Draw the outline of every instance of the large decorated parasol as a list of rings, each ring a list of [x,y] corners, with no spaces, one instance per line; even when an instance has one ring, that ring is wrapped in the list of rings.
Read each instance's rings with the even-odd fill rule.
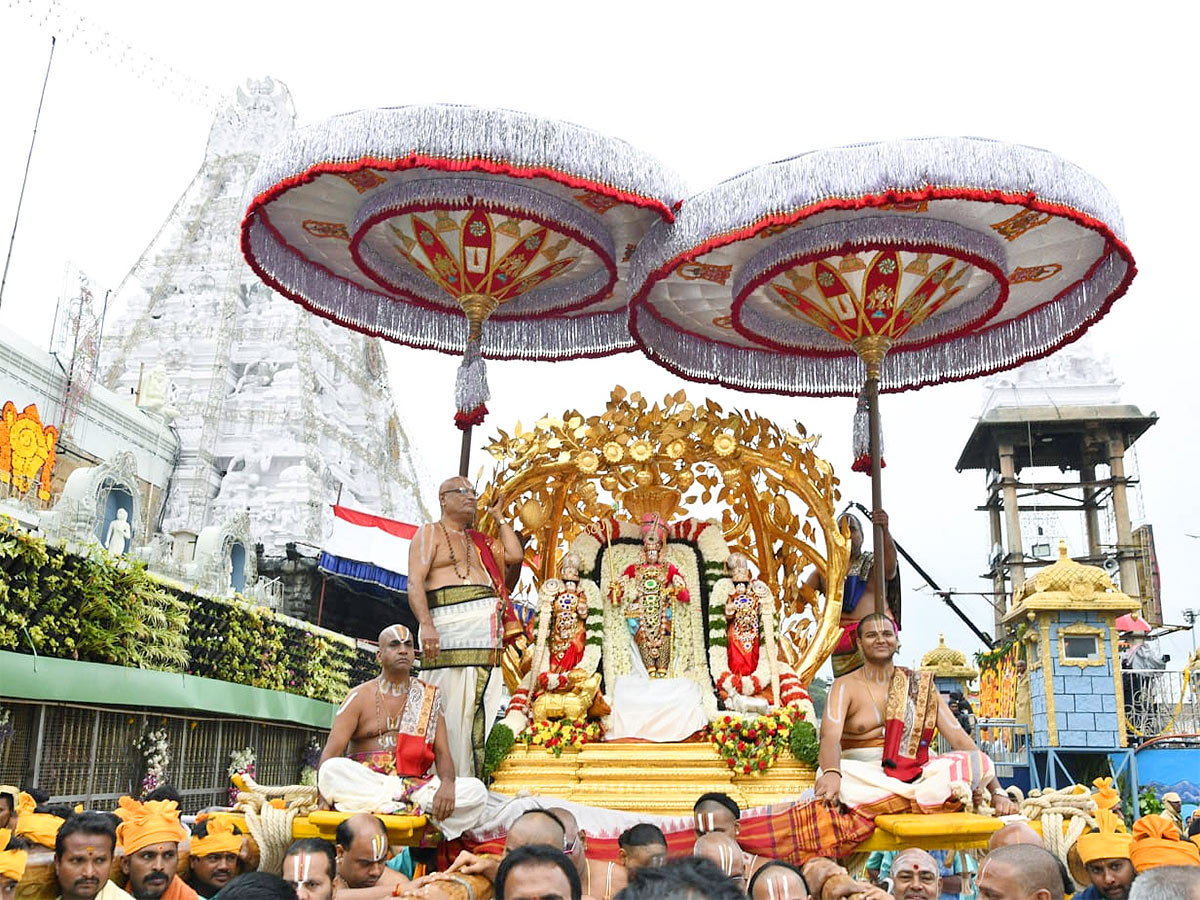
[[[1080,336],[1126,290],[1136,271],[1123,239],[1119,209],[1104,187],[1084,171],[1043,150],[976,139],[943,138],[862,145],[815,152],[752,170],[685,201],[673,225],[657,225],[638,246],[630,288],[630,324],[636,340],[651,359],[686,378],[747,390],[799,395],[861,395],[868,424],[873,509],[881,509],[878,393],[977,377],[1042,357]],[[883,566],[875,566],[877,603],[885,596]],[[875,526],[875,544],[881,548],[882,526]]]
[[[294,132],[261,161],[241,233],[247,262],[268,285],[314,312],[352,329],[411,346],[465,354],[456,382],[456,423],[464,432],[460,473],[466,474],[470,428],[484,419],[488,392],[483,358],[547,360],[600,356],[634,348],[627,329],[625,276],[634,247],[652,223],[669,220],[682,188],[677,176],[626,143],[574,125],[517,113],[460,106],[428,106],[359,111]]]

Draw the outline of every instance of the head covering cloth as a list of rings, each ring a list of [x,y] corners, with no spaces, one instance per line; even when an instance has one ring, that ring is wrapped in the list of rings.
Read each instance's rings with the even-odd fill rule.
[[[64,822],[62,818],[51,814],[34,812],[37,803],[32,796],[26,792],[21,792],[18,798],[17,809],[18,818],[13,833],[47,848],[53,848],[58,831]]]
[[[153,844],[181,842],[187,838],[187,833],[181,824],[177,802],[172,800],[139,802],[128,796],[122,796],[115,814],[122,820],[117,829],[118,844],[127,856]]]
[[[202,837],[192,836],[190,843],[190,856],[195,857],[226,853],[238,853],[242,846],[243,839],[242,835],[234,833],[234,824],[227,816],[211,816],[206,819],[206,835]]]
[[[1136,870],[1140,873],[1155,867],[1180,865],[1189,866],[1200,866],[1200,846],[1190,841],[1181,841],[1176,827],[1171,821],[1157,814],[1143,816],[1133,825],[1130,857]]]
[[[25,871],[27,859],[27,853],[23,850],[0,850],[0,878],[9,879],[19,882]],[[7,829],[0,829],[0,848],[6,847],[11,837],[11,831]]]
[[[1132,836],[1126,830],[1123,822],[1110,809],[1100,809],[1095,815],[1098,827],[1096,831],[1085,834],[1078,839],[1077,846],[1081,861],[1085,864],[1102,859],[1129,859]]]

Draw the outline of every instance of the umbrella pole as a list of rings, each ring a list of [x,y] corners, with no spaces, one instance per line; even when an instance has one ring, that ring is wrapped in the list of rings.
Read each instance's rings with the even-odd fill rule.
[[[460,454],[459,477],[468,477],[468,473],[471,450],[471,437],[473,426],[468,425],[462,432],[462,438]]]
[[[869,426],[869,443],[871,459],[871,492],[873,513],[882,510],[882,494],[879,397],[879,382],[877,378],[869,378],[866,383],[868,404]],[[873,538],[874,560],[872,575],[876,600],[875,612],[886,614],[887,605],[886,600],[887,581],[884,560],[884,549],[885,537],[883,525],[873,523]]]
[[[882,459],[881,448],[879,402],[879,390],[883,360],[892,342],[890,337],[872,334],[863,336],[855,340],[852,345],[866,367],[867,378],[865,384],[868,406],[869,448],[871,459],[872,503],[872,514],[882,511],[881,463]],[[883,525],[873,523],[873,539],[874,561],[872,569],[875,597],[875,612],[885,614],[887,609],[887,581],[885,567],[885,537]]]

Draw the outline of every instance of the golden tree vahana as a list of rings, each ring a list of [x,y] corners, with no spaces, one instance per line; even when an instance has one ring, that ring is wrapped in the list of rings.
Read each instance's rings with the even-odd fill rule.
[[[668,523],[690,515],[686,507],[715,501],[721,508],[721,526],[728,545],[748,555],[779,602],[781,653],[806,685],[838,641],[843,584],[850,557],[849,537],[834,522],[839,483],[830,466],[812,451],[817,437],[809,437],[800,425],[788,432],[764,417],[737,411],[727,413],[714,400],[695,407],[682,390],[654,404],[617,386],[602,414],[586,417],[573,410],[540,419],[527,431],[518,423],[512,437],[504,431],[486,448],[498,462],[494,478],[481,497],[480,506],[487,507],[498,493],[503,498],[502,515],[520,518],[520,529],[530,537],[525,556],[539,582],[554,575],[561,549],[590,525],[617,515],[621,505],[635,521],[645,512],[659,512]],[[821,571],[829,588],[824,601],[802,583],[801,574],[810,563]]]

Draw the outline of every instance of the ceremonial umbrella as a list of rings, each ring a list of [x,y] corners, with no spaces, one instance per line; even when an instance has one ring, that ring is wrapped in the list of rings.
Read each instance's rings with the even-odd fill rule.
[[[358,331],[407,345],[465,354],[456,382],[457,425],[464,430],[460,474],[466,474],[470,429],[484,418],[488,396],[483,358],[547,360],[600,356],[634,348],[627,329],[625,277],[633,248],[653,222],[669,222],[683,187],[675,175],[626,143],[574,125],[509,111],[442,105],[359,111],[295,131],[260,161],[241,235],[243,254],[266,284],[312,311]]]
[[[878,394],[991,374],[1045,355],[1077,338],[1125,291],[1135,273],[1116,203],[1101,184],[1082,170],[1043,150],[977,139],[942,138],[858,145],[807,154],[754,169],[684,201],[673,225],[656,225],[639,245],[630,282],[630,326],[647,356],[681,376],[750,391],[816,396],[865,394],[869,423],[873,508],[881,509]],[[885,598],[883,565],[876,565],[876,603]],[[882,547],[882,526],[874,527],[877,560]]]

